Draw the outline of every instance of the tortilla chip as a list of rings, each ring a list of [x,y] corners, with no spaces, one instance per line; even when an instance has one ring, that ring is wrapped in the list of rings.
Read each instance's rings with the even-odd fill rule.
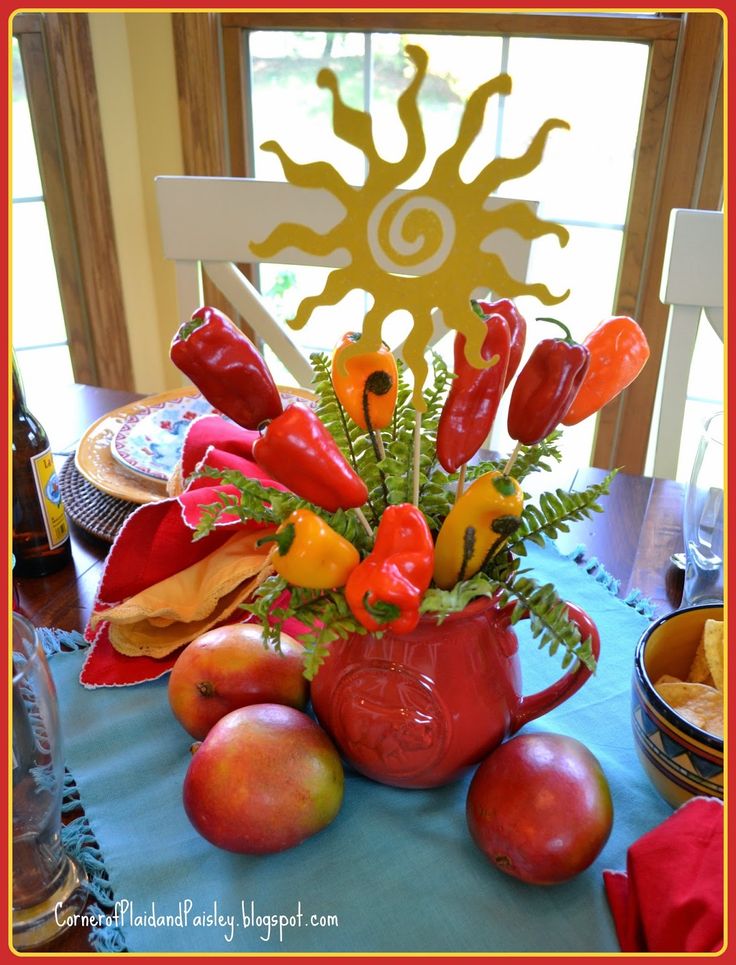
[[[662,674],[655,683],[655,690],[661,683],[680,683],[682,682],[680,678],[673,676],[669,674]]]
[[[711,674],[705,654],[704,640],[702,636],[687,676],[687,680],[691,682],[712,684]]]
[[[723,700],[722,693],[716,689],[703,684],[684,681],[686,682],[667,682],[655,684],[655,689],[662,698],[677,714],[697,727],[717,737],[723,737]]]
[[[724,665],[723,644],[723,622],[709,619],[705,623],[703,634],[703,641],[705,658],[715,685],[719,692],[723,690]]]
[[[182,468],[181,459],[179,459],[167,480],[166,485],[166,489],[168,497],[175,497],[181,494],[184,488],[184,482],[182,474]]]
[[[109,635],[112,646],[121,653],[132,656],[144,654],[155,658],[167,655],[231,615],[273,571],[268,559],[271,546],[256,547],[256,541],[265,535],[262,530],[255,533],[238,533],[216,550],[188,568],[144,590],[118,605],[93,615],[90,622],[93,627],[104,620],[110,623]]]

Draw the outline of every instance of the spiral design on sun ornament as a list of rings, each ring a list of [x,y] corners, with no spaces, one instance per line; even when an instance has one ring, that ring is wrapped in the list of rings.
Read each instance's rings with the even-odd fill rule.
[[[441,201],[429,195],[418,193],[412,193],[396,197],[388,196],[373,209],[368,221],[368,241],[371,252],[378,266],[384,271],[394,274],[427,275],[441,268],[453,250],[456,233],[455,218],[449,207]]]

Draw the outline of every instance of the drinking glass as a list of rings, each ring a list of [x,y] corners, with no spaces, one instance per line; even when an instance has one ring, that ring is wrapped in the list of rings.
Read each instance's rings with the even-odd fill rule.
[[[686,494],[683,521],[686,563],[682,606],[723,602],[724,481],[724,414],[721,410],[706,421],[698,446]]]
[[[13,878],[13,943],[16,950],[25,950],[50,941],[74,922],[74,915],[82,911],[87,897],[86,876],[79,866],[64,849],[61,840],[61,814],[64,764],[55,688],[41,644],[34,627],[24,616],[13,612],[12,729],[13,832],[12,874]]]

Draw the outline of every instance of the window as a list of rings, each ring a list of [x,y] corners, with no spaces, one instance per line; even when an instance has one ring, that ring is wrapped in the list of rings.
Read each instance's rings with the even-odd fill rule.
[[[418,99],[427,143],[425,161],[405,186],[418,187],[426,180],[438,155],[453,143],[467,98],[484,80],[508,71],[514,80],[511,96],[490,99],[481,132],[459,167],[462,178],[469,182],[494,155],[515,156],[522,154],[537,129],[551,116],[570,122],[571,131],[552,133],[541,165],[527,177],[502,184],[498,194],[540,201],[539,217],[563,223],[570,233],[570,242],[562,251],[556,239],[543,238],[533,244],[529,278],[545,282],[552,291],[571,290],[571,296],[559,306],[541,311],[538,300],[521,296],[516,303],[529,320],[528,348],[557,331],[547,323],[536,323],[534,315],[557,315],[581,339],[599,319],[612,313],[649,55],[646,43],[516,37],[270,31],[253,31],[248,39],[254,175],[275,181],[284,177],[278,158],[257,148],[266,141],[277,140],[292,159],[304,163],[327,158],[351,184],[363,183],[365,159],[361,151],[337,137],[332,129],[332,97],[314,83],[320,67],[330,65],[339,79],[342,97],[351,107],[372,112],[374,136],[380,155],[392,161],[402,154],[406,137],[397,117],[396,102],[414,72],[404,50],[408,44],[420,44],[429,54],[429,70]],[[360,327],[365,308],[362,293],[354,291],[335,307],[317,310],[305,328],[295,336],[305,351],[329,351],[343,330]],[[264,265],[261,269],[261,286],[282,318],[290,316],[304,293],[322,289],[324,271]],[[566,431],[565,451],[570,459],[587,462],[593,444],[594,420]],[[402,340],[406,327],[390,318],[383,327],[384,337],[393,346]],[[497,417],[493,443],[503,450],[513,447],[504,429],[504,412]],[[289,376],[267,349],[270,364],[282,381]],[[452,335],[438,346],[447,360],[451,361]],[[583,90],[576,81],[581,75],[588,78]]]
[[[13,148],[13,342],[18,345],[21,366],[27,372],[26,387],[30,396],[35,389],[69,380],[108,387],[133,389],[133,379],[97,102],[87,14],[80,13],[18,13],[12,18],[14,87],[12,126]],[[29,360],[46,357],[42,367]],[[52,370],[52,380],[43,374]]]
[[[13,345],[28,393],[32,396],[35,387],[52,384],[57,387],[74,381],[41,181],[36,154],[27,95],[17,39],[12,40],[12,88],[12,287]]]
[[[342,94],[356,106],[370,105],[378,124],[390,113],[406,63],[400,50],[412,35],[429,50],[432,85],[426,84],[421,107],[433,112],[432,132],[442,136],[473,84],[503,69],[512,75],[515,90],[499,109],[487,110],[488,143],[506,155],[520,149],[543,118],[557,114],[573,123],[573,131],[555,136],[540,167],[528,178],[505,187],[541,202],[540,215],[565,222],[572,233],[568,247],[560,250],[553,239],[534,242],[530,277],[564,279],[573,295],[558,308],[579,335],[609,312],[634,315],[644,324],[652,349],[652,363],[633,387],[604,409],[596,427],[586,426],[572,447],[579,465],[591,449],[594,466],[623,465],[632,472],[643,470],[667,316],[658,296],[667,220],[672,207],[718,208],[722,186],[722,95],[714,96],[722,81],[722,23],[718,13],[554,14],[438,13],[226,13],[221,16],[232,175],[283,176],[258,146],[273,133],[293,157],[320,156],[326,143],[338,150],[345,177],[359,177],[361,160],[336,143],[329,124],[329,96],[313,84],[317,68],[329,62],[340,78]],[[287,315],[294,289],[290,275],[277,272],[262,280]],[[324,342],[313,319],[304,335]],[[308,117],[309,135],[299,133]]]

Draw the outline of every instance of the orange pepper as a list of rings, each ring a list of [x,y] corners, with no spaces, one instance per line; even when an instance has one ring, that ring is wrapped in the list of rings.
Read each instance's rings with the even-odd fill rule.
[[[603,320],[585,339],[583,344],[590,351],[590,364],[572,404],[561,421],[563,425],[572,426],[598,411],[611,401],[639,375],[649,356],[650,352],[646,337],[636,321],[626,316],[617,316]]]
[[[396,404],[398,385],[398,374],[396,362],[388,347],[384,344],[378,351],[352,357],[346,360],[342,358],[344,347],[360,339],[360,333],[347,332],[333,351],[332,366],[332,381],[338,399],[352,420],[363,429],[370,432],[386,428],[391,422]]]

